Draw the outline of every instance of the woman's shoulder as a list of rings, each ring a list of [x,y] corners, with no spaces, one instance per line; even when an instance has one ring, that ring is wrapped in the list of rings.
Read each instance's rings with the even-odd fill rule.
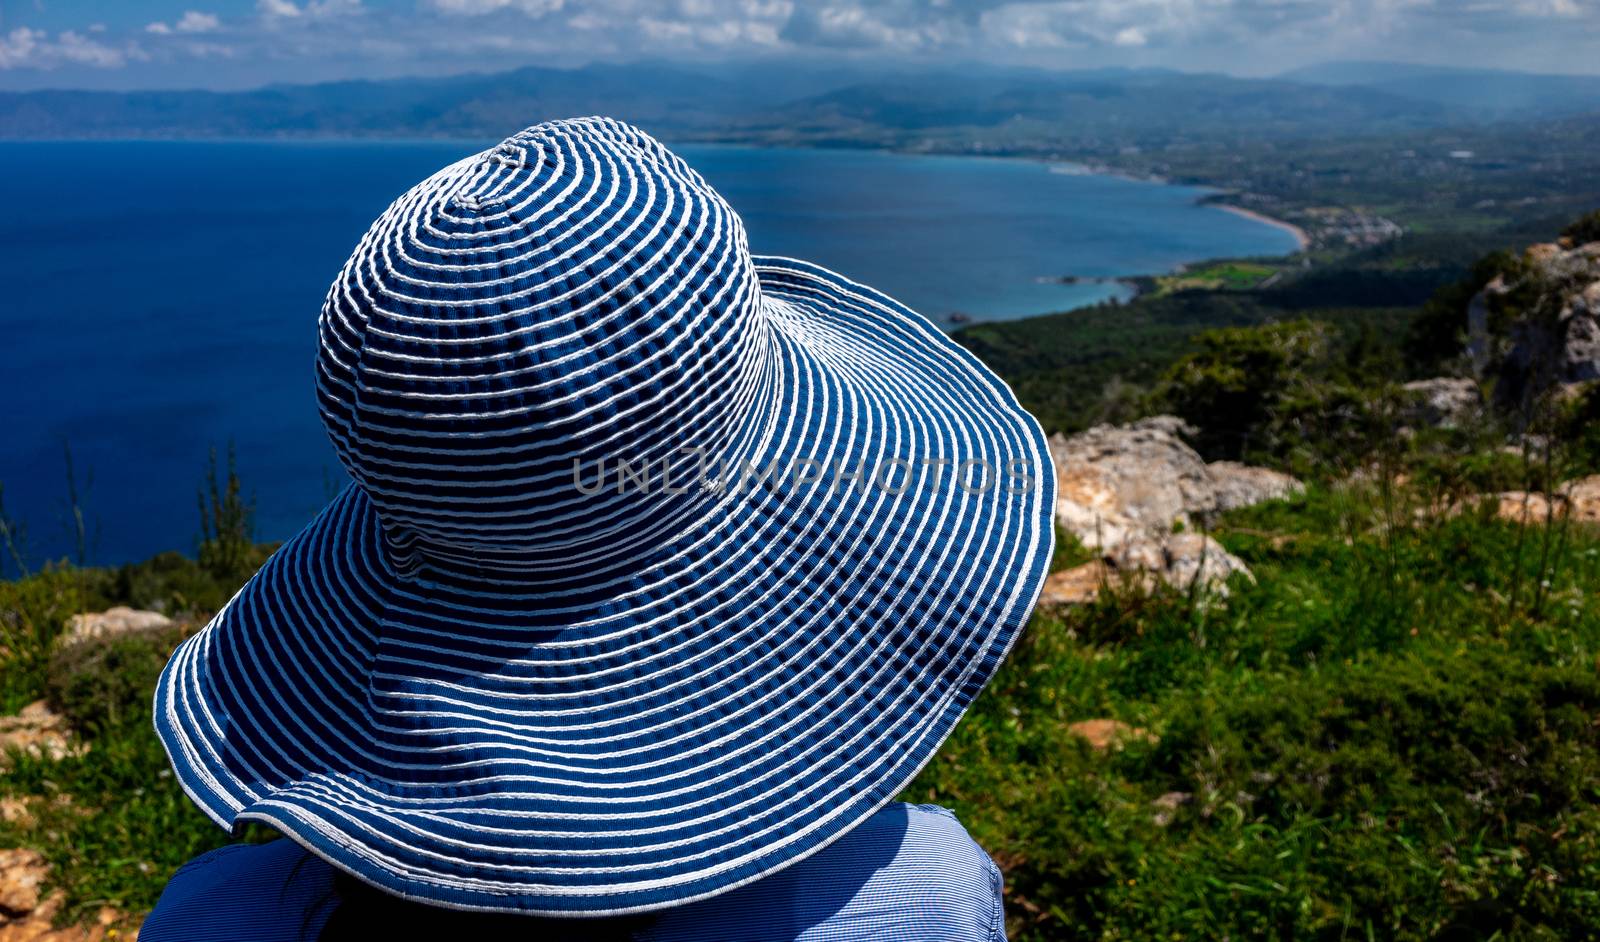
[[[337,904],[333,869],[292,841],[280,838],[263,844],[230,844],[194,858],[176,872],[139,932],[143,942],[193,942],[205,939],[249,940],[253,942],[308,942],[317,938]]]
[[[834,843],[783,870],[716,897],[656,913],[630,933],[643,942],[860,942],[1004,942],[1000,871],[949,810],[933,805],[893,804],[883,808]],[[335,870],[288,839],[254,845],[232,844],[196,858],[177,871],[141,930],[141,942],[166,942],[224,938],[241,942],[310,942],[318,939],[341,903]]]
[[[931,805],[894,804],[884,808],[822,851],[780,872],[714,898],[666,912],[640,937],[651,942],[678,942],[682,940],[738,939],[756,942],[846,942],[869,939],[885,942],[1004,942],[1001,874],[949,809]]]

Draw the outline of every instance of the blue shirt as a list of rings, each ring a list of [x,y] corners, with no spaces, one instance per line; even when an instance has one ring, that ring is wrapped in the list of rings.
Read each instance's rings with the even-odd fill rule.
[[[641,917],[631,937],[641,942],[1005,942],[1001,874],[950,811],[936,806],[893,804],[818,853],[777,873],[719,896]],[[141,942],[198,942],[205,939],[238,942],[316,942],[341,904],[335,870],[291,841],[282,839],[259,845],[232,844],[194,859],[176,873],[140,931]],[[582,922],[523,917],[539,938],[563,937]]]

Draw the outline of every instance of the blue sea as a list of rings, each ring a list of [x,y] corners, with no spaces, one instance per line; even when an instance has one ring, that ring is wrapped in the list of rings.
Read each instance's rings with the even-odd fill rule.
[[[209,448],[236,446],[240,475],[257,502],[257,537],[290,537],[344,480],[315,415],[311,379],[318,309],[331,280],[369,222],[413,182],[490,142],[116,142],[0,143],[0,393],[0,479],[5,509],[26,527],[26,548],[33,561],[72,553],[66,452],[69,447],[88,531],[88,562],[106,564],[137,560],[166,549],[193,551],[199,526],[196,498]],[[1084,306],[1120,292],[1116,285],[1049,283],[1060,276],[1110,277],[1158,272],[1209,257],[1284,254],[1296,246],[1286,231],[1197,204],[1203,190],[1056,171],[1042,164],[1004,160],[699,145],[677,148],[742,213],[754,252],[807,258],[885,290],[947,327],[952,311],[977,319],[1004,319]]]

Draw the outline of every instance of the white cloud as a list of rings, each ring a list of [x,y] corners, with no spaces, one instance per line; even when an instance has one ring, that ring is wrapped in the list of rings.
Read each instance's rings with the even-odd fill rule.
[[[784,39],[797,45],[851,49],[879,48],[903,51],[943,46],[964,30],[964,25],[949,16],[908,16],[907,11],[891,4],[869,5],[854,3],[829,3],[824,5],[804,4],[795,6],[783,24],[780,34]]]
[[[102,42],[88,35],[70,30],[60,32],[53,39],[44,31],[21,26],[0,37],[0,70],[23,68],[53,69],[65,65],[78,65],[101,69],[121,67],[130,59],[146,59],[143,50],[131,42],[119,47]]]
[[[676,20],[665,20],[647,17],[641,20],[639,25],[645,36],[653,41],[675,43],[683,47],[717,48],[732,50],[744,50],[754,45],[771,46],[779,42],[777,25],[713,19],[701,22]]]
[[[1332,4],[1310,0],[1031,0],[992,3],[976,17],[982,42],[992,47],[1034,49],[1071,48],[1077,49],[1128,50],[1157,45],[1165,47],[1192,45],[1222,50],[1241,37],[1283,36],[1300,31],[1324,28],[1330,17],[1360,23],[1360,28],[1375,33],[1383,28],[1384,10],[1450,0],[1345,0]]]
[[[121,66],[126,60],[125,53],[73,31],[64,31],[57,36],[56,53],[64,61],[101,68],[109,68]]]
[[[1536,17],[1579,18],[1585,15],[1583,4],[1578,0],[1519,0],[1513,5],[1517,12]]]
[[[528,15],[538,17],[562,10],[565,5],[565,0],[428,0],[429,6],[442,13],[460,15],[481,15],[509,9],[518,11]]]
[[[216,31],[220,26],[220,20],[215,14],[191,10],[185,12],[181,18],[174,24],[174,30],[181,33],[202,33]]]
[[[234,47],[227,44],[203,41],[192,41],[183,44],[183,51],[189,56],[196,59],[232,59],[237,57],[239,51]]]
[[[257,0],[256,8],[264,21],[271,26],[293,21],[320,20],[366,12],[360,0],[311,0],[300,5],[290,0]]]
[[[0,68],[106,67],[146,55],[140,42],[175,75],[186,60],[231,58],[239,66],[196,75],[306,78],[507,68],[525,64],[574,65],[596,59],[674,58],[697,63],[746,54],[897,56],[928,64],[968,59],[1068,67],[1114,64],[1158,64],[1263,74],[1318,60],[1341,58],[1466,61],[1510,67],[1600,70],[1591,53],[1600,46],[1600,0],[403,0],[366,6],[359,0],[253,0],[254,15],[239,18],[196,10],[142,27],[51,33],[20,26],[0,36]]]
[[[1057,25],[1058,5],[1045,3],[1019,3],[1004,5],[980,14],[979,29],[985,43],[1002,47],[1031,48],[1065,48],[1082,45],[1083,37],[1066,35]]]
[[[325,18],[354,15],[365,11],[361,0],[312,0],[304,7],[304,11],[310,18]]]
[[[733,52],[780,45],[780,32],[797,6],[793,0],[425,0],[426,8],[448,19],[496,17],[494,32],[469,38],[456,31],[455,42],[510,51],[535,43],[560,49],[570,55],[625,55],[643,51],[655,56],[698,52]],[[539,24],[537,34],[519,26],[524,22]]]
[[[175,33],[194,34],[213,32],[221,28],[221,20],[213,13],[190,10],[185,12],[174,24],[169,24],[159,21],[149,23],[143,28],[146,33],[165,36]]]
[[[0,68],[15,68],[27,65],[40,43],[46,39],[46,34],[26,27],[17,27],[4,36],[0,38]]]

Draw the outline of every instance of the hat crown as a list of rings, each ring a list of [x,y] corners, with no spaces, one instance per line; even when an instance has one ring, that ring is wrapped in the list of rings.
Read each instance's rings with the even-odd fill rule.
[[[760,291],[740,218],[698,174],[648,134],[610,119],[583,119],[535,125],[488,150],[443,169],[401,196],[370,228],[330,289],[319,323],[318,395],[323,421],[341,461],[377,507],[395,561],[402,566],[449,561],[515,569],[582,562],[670,531],[704,507],[711,495],[697,487],[628,487],[610,472],[621,463],[682,483],[687,465],[730,455],[747,446],[767,360]]]

